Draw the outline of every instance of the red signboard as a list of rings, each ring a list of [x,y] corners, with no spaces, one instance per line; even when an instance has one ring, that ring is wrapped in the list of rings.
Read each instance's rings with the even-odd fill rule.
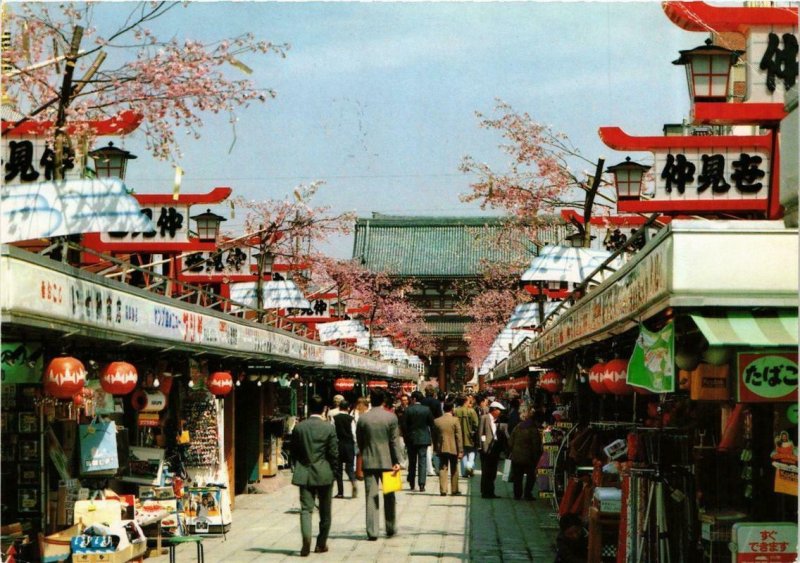
[[[744,352],[737,354],[737,402],[798,402],[798,352],[789,350],[762,351]]]

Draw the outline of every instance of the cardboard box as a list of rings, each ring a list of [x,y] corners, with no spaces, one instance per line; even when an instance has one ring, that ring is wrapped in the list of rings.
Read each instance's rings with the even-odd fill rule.
[[[613,514],[620,513],[621,509],[621,490],[613,487],[598,487],[594,489],[593,500],[593,505],[598,508],[600,512]]]

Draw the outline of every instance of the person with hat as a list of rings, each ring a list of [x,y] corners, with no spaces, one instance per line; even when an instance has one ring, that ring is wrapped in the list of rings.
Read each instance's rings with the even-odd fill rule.
[[[481,497],[486,498],[500,498],[495,494],[494,485],[498,471],[498,467],[501,454],[506,448],[508,443],[507,425],[498,421],[500,414],[506,409],[501,403],[494,401],[489,404],[489,413],[481,417],[479,428],[479,443],[481,463]]]

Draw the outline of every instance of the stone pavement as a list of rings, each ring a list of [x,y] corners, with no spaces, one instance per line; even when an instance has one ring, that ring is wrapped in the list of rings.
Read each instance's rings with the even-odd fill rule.
[[[361,495],[356,499],[333,499],[333,521],[327,554],[311,554],[307,559],[327,562],[444,562],[471,561],[477,563],[499,563],[523,561],[553,562],[556,520],[548,514],[552,509],[548,500],[514,501],[510,484],[497,480],[496,492],[504,498],[490,500],[481,498],[479,493],[480,471],[475,476],[461,481],[462,496],[439,496],[437,477],[429,477],[425,493],[405,490],[397,494],[398,534],[391,538],[381,537],[375,542],[366,541],[363,483],[359,483]],[[269,479],[261,488],[271,491],[264,494],[241,495],[236,497],[232,529],[226,539],[210,537],[204,541],[206,562],[219,563],[300,561],[299,502],[297,488],[289,484],[290,475],[285,473]],[[195,546],[185,545],[177,548],[177,560],[182,563],[195,561]],[[156,563],[168,562],[168,556],[163,555],[146,560]],[[318,528],[318,515],[314,513],[314,534]],[[349,483],[344,488],[349,494]]]

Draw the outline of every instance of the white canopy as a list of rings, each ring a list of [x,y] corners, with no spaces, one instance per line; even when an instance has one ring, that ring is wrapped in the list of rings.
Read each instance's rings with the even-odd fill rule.
[[[539,324],[539,303],[526,303],[517,306],[511,316],[507,328],[513,329],[530,328],[536,328]],[[546,301],[544,304],[544,316],[545,318],[561,303],[556,301]]]
[[[317,324],[317,330],[321,341],[326,342],[339,339],[368,338],[368,332],[362,321],[358,320],[344,320]]]
[[[565,281],[573,283],[579,283],[585,280],[588,275],[612,255],[609,251],[553,245],[543,247],[539,256],[533,259],[529,268],[522,274],[522,281]],[[609,265],[617,270],[622,264],[622,259],[618,257]],[[609,272],[600,274],[598,281],[602,280]]]
[[[262,286],[263,304],[264,309],[286,309],[290,308],[307,309],[312,306],[292,281],[267,281]],[[232,300],[246,305],[253,308],[257,307],[256,290],[256,282],[230,283],[230,295]]]
[[[139,204],[135,197],[129,193],[120,179],[88,179],[4,185],[0,189],[0,244],[32,239],[101,232],[150,232],[156,229],[147,216],[143,215]]]

